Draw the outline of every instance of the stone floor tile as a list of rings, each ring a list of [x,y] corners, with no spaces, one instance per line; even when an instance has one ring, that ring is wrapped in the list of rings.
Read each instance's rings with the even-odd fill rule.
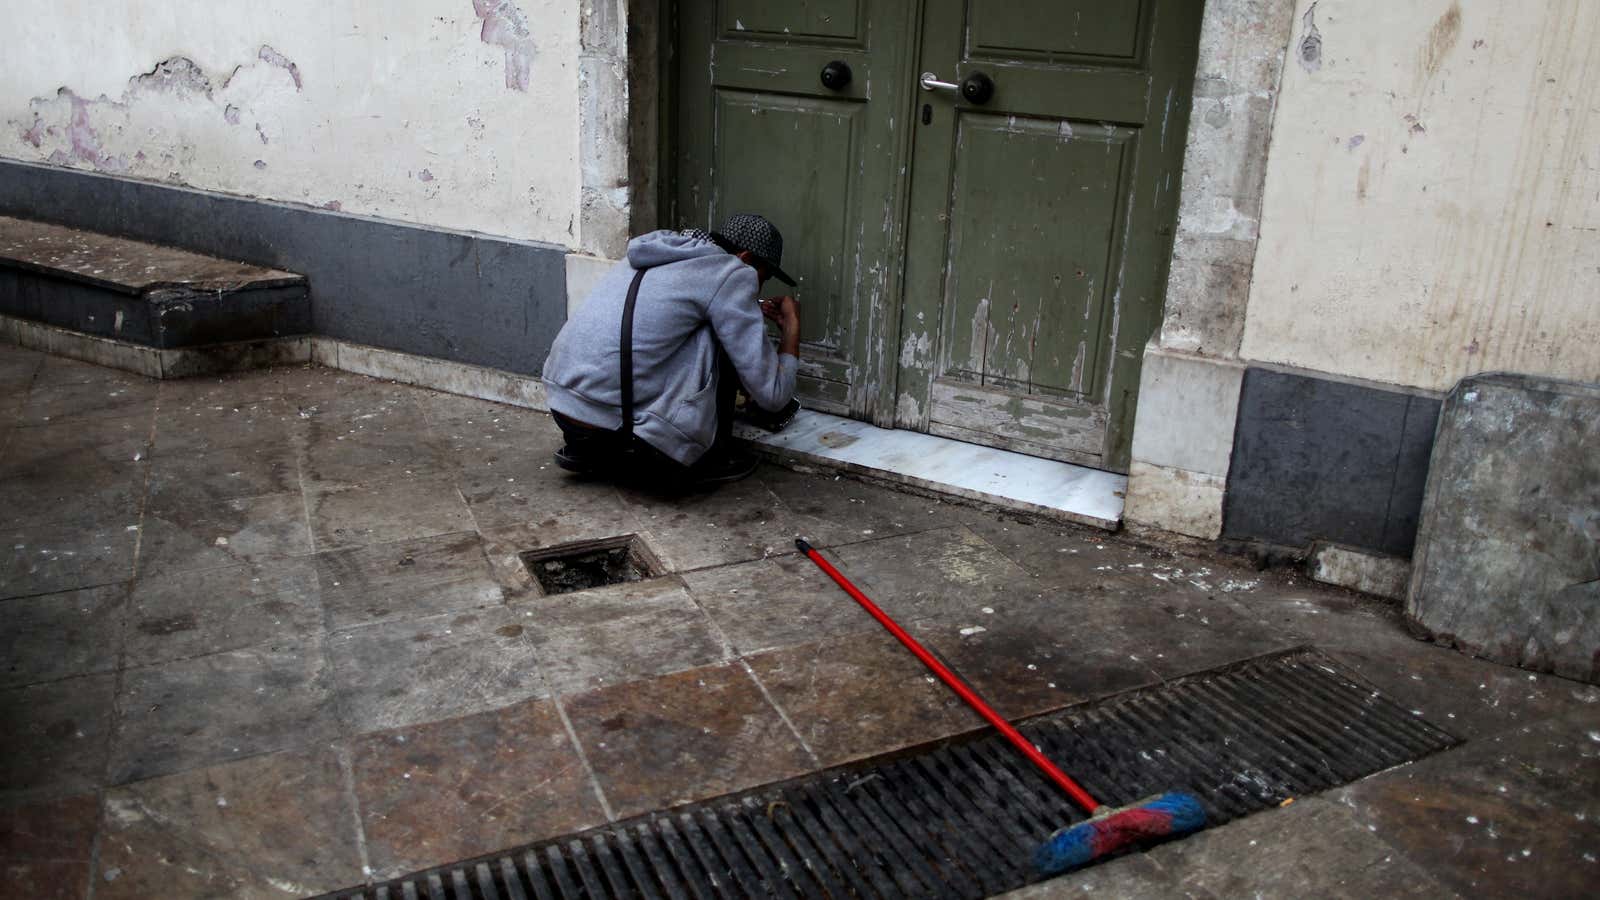
[[[1068,645],[1103,650],[1150,668],[1164,678],[1176,677],[1303,645],[1305,639],[1285,629],[1265,623],[1241,611],[1225,594],[1208,595],[1160,587],[1132,591],[1098,582],[1090,585],[1056,585],[1046,578],[1034,579],[1029,590],[1017,590],[982,607],[952,605],[929,615],[939,622],[964,628],[1009,625],[1061,637]]]
[[[118,698],[119,722],[111,753],[110,784],[118,784],[194,769],[280,750],[306,747],[331,738],[338,728],[332,705],[331,681],[320,640],[309,644],[277,646],[264,645],[124,671]]]
[[[968,529],[959,526],[833,548],[825,552],[841,572],[890,615],[903,622],[943,614],[962,617],[986,607],[996,608],[1011,600],[1035,597],[1040,593],[1035,579]]]
[[[1124,540],[1116,540],[1102,530],[1072,525],[1060,525],[1021,520],[1017,517],[975,508],[962,508],[955,511],[955,517],[999,551],[1031,573],[1061,583],[1086,585],[1097,582],[1135,586],[1156,581],[1137,571],[1118,571],[1131,564],[1151,564],[1151,553]],[[1179,558],[1163,550],[1161,562],[1174,562]]]
[[[1094,627],[1072,628],[1019,616],[1002,618],[979,615],[966,624],[925,620],[904,625],[912,634],[957,672],[1007,719],[1018,719],[1158,682],[1161,678],[1151,667],[1120,648],[1104,646],[1104,635]]]
[[[633,533],[642,529],[635,511],[608,482],[571,476],[547,460],[527,460],[495,466],[465,465],[459,484],[479,528],[488,531],[518,527],[545,546],[594,536]]]
[[[46,900],[77,900],[88,896],[93,845],[99,817],[100,799],[94,792],[54,799],[27,801],[0,806],[0,896]]]
[[[195,376],[161,381],[160,396],[163,409],[178,407],[213,406],[226,403],[236,405],[267,400],[282,400],[294,404],[302,387],[346,374],[310,365],[271,367],[224,374]]]
[[[702,666],[727,659],[730,652],[715,627],[675,578],[662,578],[516,602],[510,608],[518,613],[536,649],[552,689],[560,693],[575,692]]]
[[[498,607],[406,620],[397,620],[345,630],[328,635],[328,650],[334,669],[342,720],[347,733],[359,734],[466,715],[549,695],[529,633],[528,619],[519,611]]]
[[[0,732],[0,799],[11,799],[23,794],[72,794],[95,789],[103,785],[106,763],[106,747],[112,724],[115,675],[98,674],[0,691],[0,721],[7,724]]]
[[[383,879],[603,824],[606,820],[593,786],[551,700],[535,700],[496,710],[367,736],[356,740],[352,750],[355,787],[374,878]]]
[[[1450,888],[1467,897],[1593,897],[1600,867],[1600,706],[1590,705],[1565,715],[1500,733],[1337,790],[1333,796],[1360,825],[1372,830],[1388,844]]]
[[[1324,587],[1301,580],[1298,584],[1268,582],[1256,590],[1228,596],[1242,614],[1328,650],[1366,647],[1373,644],[1416,643],[1408,634],[1395,603],[1348,591]]]
[[[116,670],[122,645],[127,589],[118,585],[8,600],[0,608],[5,626],[0,632],[0,687],[12,687]]]
[[[1148,853],[1154,863],[1176,875],[1180,889],[1199,889],[1221,897],[1320,897],[1365,900],[1374,897],[1444,898],[1455,895],[1418,866],[1411,863],[1357,821],[1348,809],[1318,798],[1308,798],[1286,808],[1261,813],[1163,845]]]
[[[105,464],[137,462],[148,458],[151,451],[153,431],[150,423],[138,418],[93,418],[86,421],[40,426],[18,427],[13,434],[0,467],[0,478],[10,477],[13,473],[62,468],[68,460],[74,467],[91,462]]]
[[[1303,645],[1299,636],[1261,624],[1239,614],[1231,604],[1202,598],[1190,599],[1168,594],[1151,597],[1113,596],[1105,614],[1117,616],[1117,627],[1107,631],[1117,636],[1107,646],[1134,655],[1165,678],[1175,678]]]
[[[423,389],[348,372],[323,369],[312,369],[291,373],[285,378],[275,379],[285,394],[308,419],[322,416],[351,418],[398,409],[412,411],[417,409],[415,398]]]
[[[139,557],[140,576],[150,576],[309,554],[313,550],[305,513],[305,500],[298,491],[146,511]]]
[[[560,434],[547,412],[423,388],[411,391],[410,398],[415,407],[422,412],[435,427],[446,430],[487,435],[512,432],[524,427],[537,425],[554,434]]]
[[[158,384],[155,380],[119,369],[104,366],[50,353],[43,353],[32,383],[34,387],[51,387],[75,384],[115,385],[141,383]]]
[[[880,628],[871,617],[809,559],[793,554],[774,558],[700,570],[681,576],[692,594],[738,652],[747,654]]]
[[[1006,556],[1037,577],[1042,589],[1115,593],[1188,603],[1207,599],[1228,607],[1282,587],[1287,577],[1282,573],[1260,573],[1224,558],[1186,556],[1164,548],[1145,546],[1086,527],[1032,523],[971,509],[961,511],[963,522]]]
[[[295,644],[312,640],[323,628],[323,612],[314,565],[308,557],[139,578],[133,589],[126,633],[126,665],[141,666],[267,644]]]
[[[475,533],[468,531],[318,554],[316,560],[327,624],[331,630],[401,618],[409,618],[501,604],[503,595],[484,553],[482,542]]]
[[[861,633],[749,656],[746,660],[774,702],[785,713],[823,766],[830,766],[944,738],[957,733],[984,727],[984,721],[945,686],[932,678],[921,663],[884,630]]]
[[[10,344],[0,344],[0,391],[7,393],[23,391],[30,387],[40,366],[45,358],[45,354]]]
[[[1001,895],[1000,900],[1064,900],[1076,897],[1116,898],[1123,900],[1222,900],[1218,896],[1195,885],[1179,885],[1177,874],[1158,866],[1145,853],[1132,853]]]
[[[132,577],[140,529],[138,515],[101,524],[87,522],[23,523],[0,527],[0,599],[62,591],[123,581]]]
[[[1360,648],[1341,648],[1330,654],[1398,703],[1449,732],[1463,738],[1479,738],[1600,703],[1600,686],[1589,685],[1472,658],[1453,650],[1393,634],[1387,641],[1375,638]]]
[[[187,404],[163,405],[156,416],[154,454],[166,456],[204,453],[234,447],[297,446],[305,429],[305,423],[292,403],[283,399],[244,400],[224,395],[214,400]]]
[[[896,491],[848,477],[799,472],[770,465],[762,470],[762,480],[797,519],[798,534],[818,546],[835,546],[865,539],[881,538],[959,524],[954,506],[943,501]]]
[[[355,816],[335,749],[326,745],[301,751],[274,753],[133,783],[108,790],[95,890],[95,898],[301,897],[363,883]]]
[[[409,403],[383,403],[366,412],[341,414],[320,412],[307,420],[305,444],[302,453],[302,468],[307,485],[323,488],[450,475],[456,472],[456,460],[446,443],[434,437],[425,417]]]
[[[523,465],[530,462],[554,466],[552,454],[564,442],[560,432],[547,413],[479,400],[428,391],[419,391],[414,399],[437,437],[446,442],[456,456],[464,472],[491,472],[499,467]]]
[[[333,489],[308,491],[307,498],[317,549],[322,550],[387,543],[473,529],[470,512],[455,485],[449,480],[429,479]]]
[[[0,528],[63,522],[103,523],[113,521],[138,521],[145,493],[148,463],[131,461],[111,463],[101,462],[89,450],[63,456],[51,465],[41,464],[0,477]]]
[[[622,496],[634,507],[638,519],[665,564],[673,571],[680,572],[793,552],[793,542],[801,522],[766,486],[762,477],[765,465],[750,478],[711,491],[677,495],[653,494],[630,488],[621,490]]]
[[[179,507],[210,504],[229,500],[300,491],[299,471],[294,450],[289,444],[270,443],[213,449],[198,453],[162,453],[151,460],[148,505],[150,509],[164,511]]]
[[[616,816],[623,818],[794,777],[815,767],[814,763],[741,665],[725,664],[681,672],[656,679],[609,687],[565,699],[564,703],[575,732]]]
[[[148,424],[156,410],[157,382],[129,375],[127,379],[107,379],[85,382],[43,384],[36,381],[20,411],[19,424],[28,425],[58,424],[112,418],[132,418]]]

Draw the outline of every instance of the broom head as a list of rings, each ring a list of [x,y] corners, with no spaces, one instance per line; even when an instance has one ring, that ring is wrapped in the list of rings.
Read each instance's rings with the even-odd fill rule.
[[[1206,824],[1206,814],[1199,800],[1189,793],[1170,792],[1151,797],[1127,806],[1098,812],[1088,820],[1060,829],[1035,851],[1035,865],[1042,874],[1054,875],[1116,853],[1136,844],[1159,840],[1197,830]]]

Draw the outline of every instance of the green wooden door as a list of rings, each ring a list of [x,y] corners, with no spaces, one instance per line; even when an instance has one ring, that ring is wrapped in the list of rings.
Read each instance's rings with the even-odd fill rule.
[[[895,378],[894,354],[883,333],[897,322],[899,267],[892,265],[900,241],[904,183],[899,169],[909,140],[906,117],[895,113],[909,101],[908,57],[913,17],[909,0],[683,0],[678,6],[673,227],[712,226],[733,212],[759,212],[777,224],[785,238],[784,268],[797,279],[803,326],[800,395],[808,407],[890,423],[886,413]],[[849,82],[829,87],[821,77],[823,68],[836,60],[849,68]]]
[[[786,237],[785,267],[800,280],[804,327],[801,394],[809,407],[1048,457],[1125,471],[1142,347],[1159,321],[1177,200],[1201,10],[1201,0],[679,0],[672,223],[704,226],[734,212],[758,211],[774,219]],[[919,88],[924,71],[954,84],[979,71],[993,80],[993,97],[979,104],[952,91]],[[818,76],[835,59],[851,67],[849,84],[831,89]]]
[[[947,89],[919,91],[895,423],[904,427],[1115,470],[1126,470],[1142,347],[1159,322],[1175,217],[1201,10],[1200,0],[927,0],[918,70],[955,84],[980,71],[993,81],[993,96],[981,105]]]

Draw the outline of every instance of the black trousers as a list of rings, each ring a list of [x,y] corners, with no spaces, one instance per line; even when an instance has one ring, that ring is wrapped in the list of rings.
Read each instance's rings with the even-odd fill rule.
[[[608,430],[577,422],[559,413],[552,413],[566,440],[566,452],[572,457],[592,462],[598,468],[615,468],[619,471],[659,479],[693,478],[698,469],[710,466],[731,451],[735,405],[740,383],[738,375],[719,343],[716,347],[716,362],[719,372],[716,398],[717,427],[713,445],[695,466],[685,466],[658,450],[636,435],[624,435],[621,430]]]

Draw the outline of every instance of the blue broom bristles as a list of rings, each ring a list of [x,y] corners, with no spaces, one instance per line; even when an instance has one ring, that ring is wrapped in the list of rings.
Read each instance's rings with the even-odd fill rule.
[[[1206,814],[1199,800],[1191,794],[1170,791],[1134,804],[1097,815],[1083,822],[1060,829],[1035,851],[1035,865],[1042,874],[1054,875],[1082,865],[1143,841],[1169,837],[1200,829],[1206,824]]]

